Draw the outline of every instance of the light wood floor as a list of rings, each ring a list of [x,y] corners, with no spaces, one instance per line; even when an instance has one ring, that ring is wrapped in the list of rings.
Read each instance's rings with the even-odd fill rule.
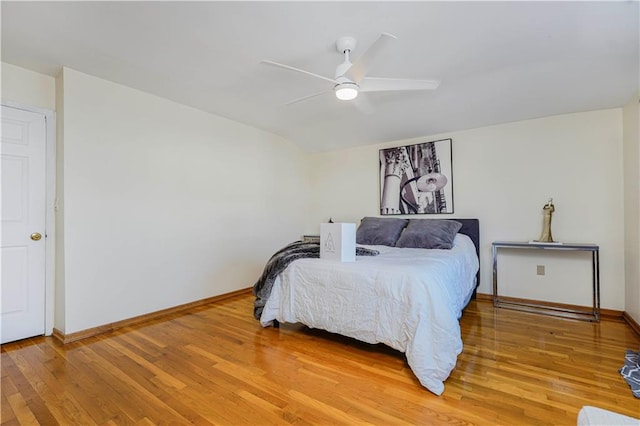
[[[472,302],[461,319],[464,348],[440,398],[421,387],[407,365],[403,354],[380,345],[374,346],[300,326],[283,324],[280,329],[262,328],[252,317],[252,296],[247,294],[195,309],[184,315],[175,315],[63,346],[51,338],[35,338],[2,346],[1,363],[2,380],[1,401],[2,424],[109,424],[210,424],[233,425],[294,424],[400,424],[423,425],[451,424],[508,425],[575,425],[578,411],[584,405],[593,405],[632,416],[640,416],[640,400],[635,399],[617,370],[624,364],[624,349],[639,350],[640,340],[624,322],[607,321],[595,324],[506,310],[495,310],[489,302]]]

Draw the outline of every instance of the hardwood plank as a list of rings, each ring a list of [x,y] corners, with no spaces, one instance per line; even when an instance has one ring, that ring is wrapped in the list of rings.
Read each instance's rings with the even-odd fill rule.
[[[20,393],[15,393],[7,398],[10,405],[12,409],[16,416],[17,421],[22,425],[35,425],[39,424],[35,417],[29,408],[26,402]]]
[[[13,351],[8,353],[21,373],[21,382],[18,386],[20,393],[24,395],[26,400],[34,398],[42,398],[46,405],[50,414],[55,418],[58,423],[95,424],[90,414],[86,411],[81,402],[76,399],[73,394],[73,385],[69,382],[66,367],[67,363],[63,360],[56,360],[53,374],[47,370],[45,364],[38,361],[39,352],[35,346],[27,346],[21,351]],[[43,398],[43,394],[49,395],[48,399]]]
[[[95,363],[96,372],[108,381],[116,393],[118,403],[130,418],[137,419],[148,417],[152,421],[178,424],[182,423],[205,424],[211,424],[199,414],[197,410],[190,406],[184,404],[177,398],[175,393],[160,386],[153,379],[153,373],[141,367],[133,360],[125,356],[105,343],[91,347],[99,361]]]
[[[0,387],[0,420],[3,422],[17,421],[16,417],[16,413],[14,412],[12,407],[9,403],[9,397],[16,394],[18,391],[13,384],[8,376],[3,375]]]
[[[104,425],[195,424],[199,425],[308,424],[424,424],[531,425],[558,424],[575,425],[578,411],[583,405],[593,405],[631,416],[640,417],[640,400],[635,399],[617,370],[624,364],[624,350],[640,348],[640,339],[625,322],[608,320],[592,323],[494,308],[491,303],[473,300],[460,320],[464,349],[439,398],[422,387],[409,368],[403,354],[382,345],[372,345],[297,324],[282,324],[280,329],[262,328],[252,316],[252,295],[241,294],[204,306],[193,306],[185,312],[172,312],[164,318],[150,318],[145,323],[127,324],[114,331],[66,345],[46,336],[3,345],[0,363],[2,386],[0,392],[2,424],[99,424]]]

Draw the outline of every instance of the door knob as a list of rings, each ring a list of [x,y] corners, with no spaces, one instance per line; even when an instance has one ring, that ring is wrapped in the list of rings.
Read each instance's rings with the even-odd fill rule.
[[[43,236],[39,233],[37,232],[30,234],[30,238],[34,241],[39,241],[42,237]]]

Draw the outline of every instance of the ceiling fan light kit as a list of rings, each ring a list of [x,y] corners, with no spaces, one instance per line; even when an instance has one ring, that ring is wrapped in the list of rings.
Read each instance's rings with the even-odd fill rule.
[[[358,86],[354,83],[350,82],[346,82],[336,85],[334,88],[335,94],[338,99],[341,100],[347,101],[355,99],[358,95]]]
[[[331,78],[290,66],[263,59],[262,63],[297,72],[334,83],[333,90],[337,99],[344,101],[349,101],[355,99],[362,92],[421,90],[432,90],[437,88],[440,82],[433,80],[418,80],[387,78],[366,77],[366,75],[371,65],[387,43],[398,38],[388,33],[382,33],[374,43],[351,64],[350,53],[357,47],[356,39],[352,37],[340,37],[336,42],[336,49],[339,53],[344,55],[344,61],[336,67],[335,77]],[[287,103],[289,105],[321,95],[326,92],[321,92],[299,98]]]

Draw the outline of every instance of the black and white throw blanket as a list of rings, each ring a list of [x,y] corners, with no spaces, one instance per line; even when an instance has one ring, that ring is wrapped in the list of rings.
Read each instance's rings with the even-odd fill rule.
[[[627,350],[625,356],[625,365],[619,370],[621,374],[630,387],[634,396],[637,398],[640,398],[640,352],[635,352],[631,350]]]
[[[276,278],[289,264],[298,259],[305,258],[320,258],[320,242],[310,242],[296,241],[286,246],[274,254],[267,263],[261,276],[257,282],[253,285],[253,293],[256,297],[254,304],[254,317],[259,320],[262,314],[263,309],[271,293],[272,288]],[[376,250],[368,249],[361,247],[356,247],[356,256],[375,256],[380,253]]]

